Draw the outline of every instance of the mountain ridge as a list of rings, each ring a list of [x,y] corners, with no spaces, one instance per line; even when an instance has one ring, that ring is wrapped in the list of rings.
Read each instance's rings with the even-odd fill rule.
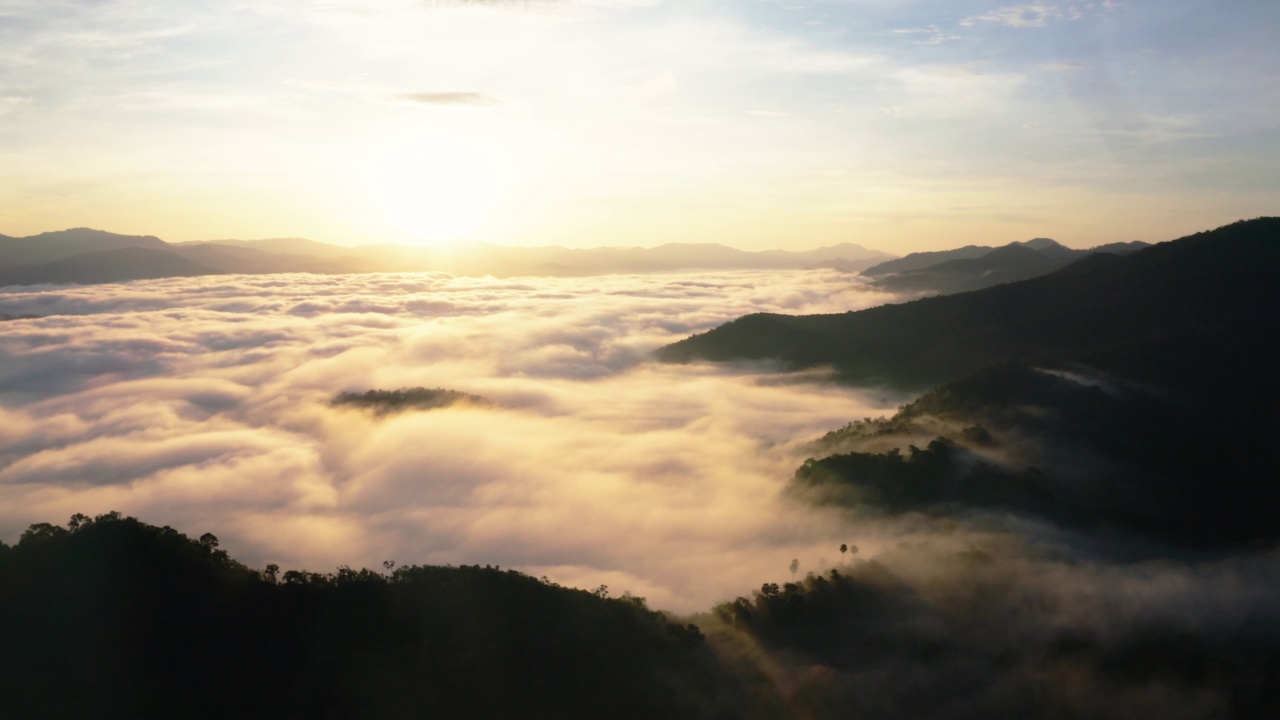
[[[975,246],[930,255],[914,254],[868,268],[861,274],[874,278],[873,287],[895,292],[948,294],[974,290],[1037,277],[1057,270],[1083,257],[1099,253],[1128,254],[1150,246],[1144,242],[1113,243],[1081,250],[1066,247],[1049,238],[1037,238],[1027,241],[1018,241],[994,248]]]
[[[662,361],[774,359],[796,368],[833,365],[845,379],[857,382],[882,382],[897,387],[920,390],[964,376],[994,363],[1075,359],[1141,343],[1160,334],[1229,330],[1247,323],[1241,315],[1267,307],[1275,318],[1277,294],[1268,276],[1280,263],[1280,218],[1260,218],[1161,243],[1128,256],[1092,255],[1049,275],[960,294],[927,298],[844,314],[800,316],[752,314],[657,350],[655,355]]]
[[[854,271],[893,256],[848,242],[807,251],[746,251],[719,244],[670,243],[650,248],[616,248],[510,247],[479,243],[451,248],[421,248],[398,245],[335,246],[302,238],[281,238],[168,243],[154,236],[129,236],[82,227],[21,238],[0,238],[0,282],[17,285],[56,282],[55,277],[73,277],[79,283],[110,282],[157,277],[156,268],[173,267],[175,277],[195,274],[305,272],[328,274],[437,271],[463,275],[531,275],[572,277],[622,273],[673,272],[697,270],[806,269],[837,266]],[[84,257],[72,263],[73,257],[125,248],[137,248],[172,256],[164,260],[153,255],[133,273],[119,263],[93,267],[104,258]],[[44,267],[61,261],[62,266]]]

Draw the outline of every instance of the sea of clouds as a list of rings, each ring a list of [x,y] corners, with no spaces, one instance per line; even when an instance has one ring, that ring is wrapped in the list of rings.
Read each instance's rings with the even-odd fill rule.
[[[28,524],[116,510],[196,536],[211,530],[234,557],[259,569],[268,563],[325,572],[342,565],[378,568],[384,560],[418,564],[498,564],[574,587],[640,594],[656,608],[695,613],[771,582],[790,581],[793,558],[801,576],[840,567],[874,603],[843,605],[818,634],[775,637],[778,648],[701,615],[718,654],[755,673],[788,702],[801,699],[893,717],[916,705],[928,717],[1036,716],[1027,707],[1067,708],[1082,717],[1239,717],[1266,695],[1266,654],[1280,636],[1280,552],[1273,545],[1204,554],[1128,552],[1140,561],[1110,561],[1088,548],[1134,539],[1087,536],[995,512],[888,518],[808,504],[783,491],[812,439],[853,419],[890,414],[909,397],[833,384],[824,372],[788,373],[767,365],[663,365],[650,360],[652,349],[751,312],[838,312],[895,301],[838,272],[796,271],[499,280],[426,274],[220,276],[107,285],[0,289],[0,316],[39,316],[0,321],[0,539],[13,543]],[[483,396],[492,403],[387,415],[330,404],[338,392],[439,386]],[[860,547],[856,558],[839,554],[842,542]]]
[[[766,366],[662,365],[648,356],[657,347],[751,312],[836,313],[893,300],[836,271],[744,272],[502,280],[423,274],[217,276],[93,286],[15,287],[0,289],[0,314],[39,316],[0,324],[0,537],[11,544],[28,524],[114,510],[194,535],[213,531],[233,556],[251,565],[330,571],[339,565],[378,567],[381,562],[502,565],[572,586],[629,591],[662,608],[691,612],[789,575],[790,560],[800,559],[802,573],[838,562],[841,542],[876,547],[846,515],[796,503],[780,493],[804,456],[798,446],[852,419],[892,413],[904,396],[829,384],[822,373],[786,374]],[[494,404],[384,416],[328,404],[338,392],[440,386],[484,396]]]

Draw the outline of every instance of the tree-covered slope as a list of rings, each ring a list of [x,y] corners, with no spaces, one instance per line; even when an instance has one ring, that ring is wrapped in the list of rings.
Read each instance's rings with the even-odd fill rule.
[[[1121,549],[1150,555],[1171,548],[1227,548],[1280,539],[1280,525],[1273,510],[1280,501],[1280,463],[1272,449],[1277,430],[1276,413],[1252,415],[1229,395],[1217,402],[1189,402],[1187,396],[1156,393],[1099,375],[1001,365],[928,392],[890,418],[860,420],[829,434],[808,447],[813,456],[798,469],[789,489],[810,502],[845,506],[866,512],[896,515],[917,512],[938,516],[978,510],[1002,516],[1019,515],[1083,533],[1104,543],[1141,537],[1141,544],[1123,543]],[[1277,396],[1275,381],[1255,389],[1273,402]]]
[[[1113,720],[1145,717],[1261,719],[1273,717],[1280,695],[1280,641],[1268,615],[1173,618],[1156,603],[1094,595],[1090,586],[1098,577],[975,547],[929,559],[902,549],[782,586],[767,582],[756,594],[716,606],[710,619],[698,619],[713,644],[735,648],[745,689],[752,694],[752,717],[897,720],[908,718],[984,720],[1023,718]]]
[[[698,631],[645,608],[643,601],[563,588],[514,572],[488,568],[405,566],[386,574],[342,568],[335,574],[251,570],[228,557],[211,534],[194,541],[175,531],[108,514],[93,521],[77,515],[69,529],[49,524],[34,525],[12,549],[0,544],[0,696],[5,718],[462,718],[691,718],[736,716],[723,708],[721,676]]]
[[[1175,348],[1182,342],[1197,343],[1248,338],[1262,348],[1280,335],[1280,285],[1273,280],[1280,263],[1280,217],[1241,222],[1155,246],[1128,256],[1092,255],[1047,276],[971,292],[841,314],[802,316],[753,314],[660,349],[656,357],[670,363],[696,360],[777,359],[793,367],[834,366],[846,380],[879,383],[920,390],[1004,362],[1091,361],[1123,366],[1126,356],[1145,353],[1150,347]]]

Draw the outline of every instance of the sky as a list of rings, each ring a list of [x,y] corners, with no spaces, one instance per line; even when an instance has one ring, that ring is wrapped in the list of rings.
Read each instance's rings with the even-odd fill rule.
[[[13,236],[84,226],[175,241],[296,236],[340,244],[481,242],[582,247],[712,241],[746,249],[805,249],[847,241],[898,253],[1048,236],[1075,247],[1130,240],[1160,241],[1275,211],[1280,180],[1280,48],[1274,41],[1280,6],[1271,0],[1063,0],[1014,4],[969,0],[505,0],[172,0],[0,0],[0,233]]]

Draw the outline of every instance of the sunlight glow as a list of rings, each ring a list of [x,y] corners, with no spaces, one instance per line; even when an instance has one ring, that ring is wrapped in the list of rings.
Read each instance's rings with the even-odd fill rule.
[[[373,180],[379,202],[389,222],[408,234],[414,242],[424,245],[446,245],[471,238],[488,221],[499,192],[498,174],[493,163],[481,152],[460,145],[421,144],[407,148],[400,146],[383,154],[375,167]]]

